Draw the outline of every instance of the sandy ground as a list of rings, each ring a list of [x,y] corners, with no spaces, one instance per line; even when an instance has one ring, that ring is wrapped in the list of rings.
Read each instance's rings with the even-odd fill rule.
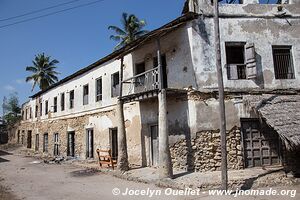
[[[231,199],[235,196],[213,196],[208,194],[208,192],[203,193],[201,192],[197,195],[184,196],[174,195],[165,195],[166,189],[159,188],[150,184],[145,184],[122,180],[112,176],[101,173],[95,170],[89,170],[68,164],[45,164],[40,161],[30,157],[25,157],[14,152],[0,151],[0,186],[0,200],[17,200],[21,199],[28,200],[92,200],[100,199],[103,200],[110,199],[170,199],[174,200],[179,199],[202,199],[206,200],[223,199]],[[281,200],[296,199],[300,199],[300,186],[292,186],[285,189],[296,189],[299,191],[294,198],[287,196],[240,196],[235,199]],[[126,192],[127,188],[133,191],[139,190],[143,190],[146,195],[134,196],[121,194]],[[149,195],[149,190],[157,192],[150,198]],[[118,195],[113,195],[112,192],[115,187],[114,192],[122,192]],[[279,190],[284,188],[274,188]],[[160,193],[155,191],[161,191],[161,195]]]

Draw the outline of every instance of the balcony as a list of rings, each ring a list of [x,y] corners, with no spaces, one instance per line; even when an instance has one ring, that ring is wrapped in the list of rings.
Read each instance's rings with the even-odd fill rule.
[[[158,67],[152,69],[139,74],[125,80],[123,82],[124,87],[128,88],[128,90],[124,93],[123,94],[123,99],[130,101],[135,100],[139,100],[152,97],[157,96],[159,87],[159,72]]]

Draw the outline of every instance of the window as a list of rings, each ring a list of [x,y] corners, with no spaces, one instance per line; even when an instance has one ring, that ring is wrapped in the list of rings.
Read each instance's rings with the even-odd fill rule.
[[[87,105],[89,102],[89,98],[88,100],[89,96],[89,88],[88,84],[86,85],[84,85],[83,88],[83,105]]]
[[[65,109],[65,94],[63,93],[61,93],[61,111],[64,111]]]
[[[38,112],[38,105],[36,105],[35,108],[35,118],[37,118]]]
[[[32,117],[32,109],[31,106],[29,110],[30,110],[29,118],[31,119]]]
[[[256,55],[255,50],[254,43],[234,42],[226,42],[225,45],[226,54],[227,72],[227,76],[228,80],[249,79],[253,79],[257,77],[256,60]]]
[[[278,79],[293,79],[295,78],[291,52],[291,47],[289,46],[279,46],[277,47],[273,47],[273,58],[274,64],[275,78]]]
[[[48,101],[45,101],[45,115],[49,114],[48,113]]]
[[[96,80],[96,102],[100,101],[101,99],[102,101],[102,78],[101,77],[97,79]]]
[[[54,103],[53,107],[54,109],[54,113],[58,112],[57,111],[57,97],[54,97]]]
[[[112,83],[111,92],[111,97],[115,97],[119,96],[119,72],[115,72],[117,73],[112,74],[111,81],[112,81],[111,85]]]
[[[229,80],[244,79],[246,79],[246,67],[244,55],[245,44],[243,43],[226,43],[226,55],[227,71],[227,75]]]
[[[43,152],[48,153],[48,133],[46,133],[44,134],[43,143]]]
[[[42,116],[42,103],[40,103],[40,116]]]
[[[70,109],[74,108],[74,90],[71,90],[69,94],[69,99]]]

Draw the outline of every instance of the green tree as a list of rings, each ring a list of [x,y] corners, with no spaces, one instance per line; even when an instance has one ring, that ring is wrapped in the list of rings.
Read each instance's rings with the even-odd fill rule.
[[[9,98],[7,100],[3,101],[3,106],[4,114],[3,118],[5,122],[9,125],[13,125],[21,119],[21,109],[19,105],[19,100],[17,94],[18,93],[12,93],[14,94],[10,94]]]
[[[53,60],[52,61],[50,56],[48,56],[43,53],[35,56],[35,58],[32,62],[33,64],[32,66],[28,66],[26,67],[26,71],[33,73],[32,74],[26,78],[26,82],[33,81],[32,91],[37,84],[41,90],[45,90],[46,89],[51,85],[58,81],[58,77],[57,76],[59,73],[54,70],[57,68],[56,65],[60,62],[55,59]]]
[[[142,29],[146,26],[146,22],[143,20],[139,20],[136,16],[132,14],[128,15],[127,13],[123,13],[122,15],[121,22],[122,28],[120,28],[116,26],[109,26],[108,28],[109,30],[113,30],[116,34],[117,35],[111,35],[110,38],[111,39],[116,41],[119,42],[115,48],[115,49],[119,49],[125,46],[133,41],[138,38],[149,32],[149,31]]]

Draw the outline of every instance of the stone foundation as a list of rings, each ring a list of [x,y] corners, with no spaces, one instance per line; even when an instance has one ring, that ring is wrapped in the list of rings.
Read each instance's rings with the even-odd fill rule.
[[[219,131],[204,131],[196,134],[196,137],[192,138],[191,141],[187,141],[186,139],[180,140],[170,147],[172,162],[174,168],[187,170],[200,171],[200,172],[220,170],[221,162],[221,158],[220,135]],[[228,169],[243,169],[243,156],[241,142],[241,133],[239,128],[235,127],[227,132],[227,141],[228,163]]]

